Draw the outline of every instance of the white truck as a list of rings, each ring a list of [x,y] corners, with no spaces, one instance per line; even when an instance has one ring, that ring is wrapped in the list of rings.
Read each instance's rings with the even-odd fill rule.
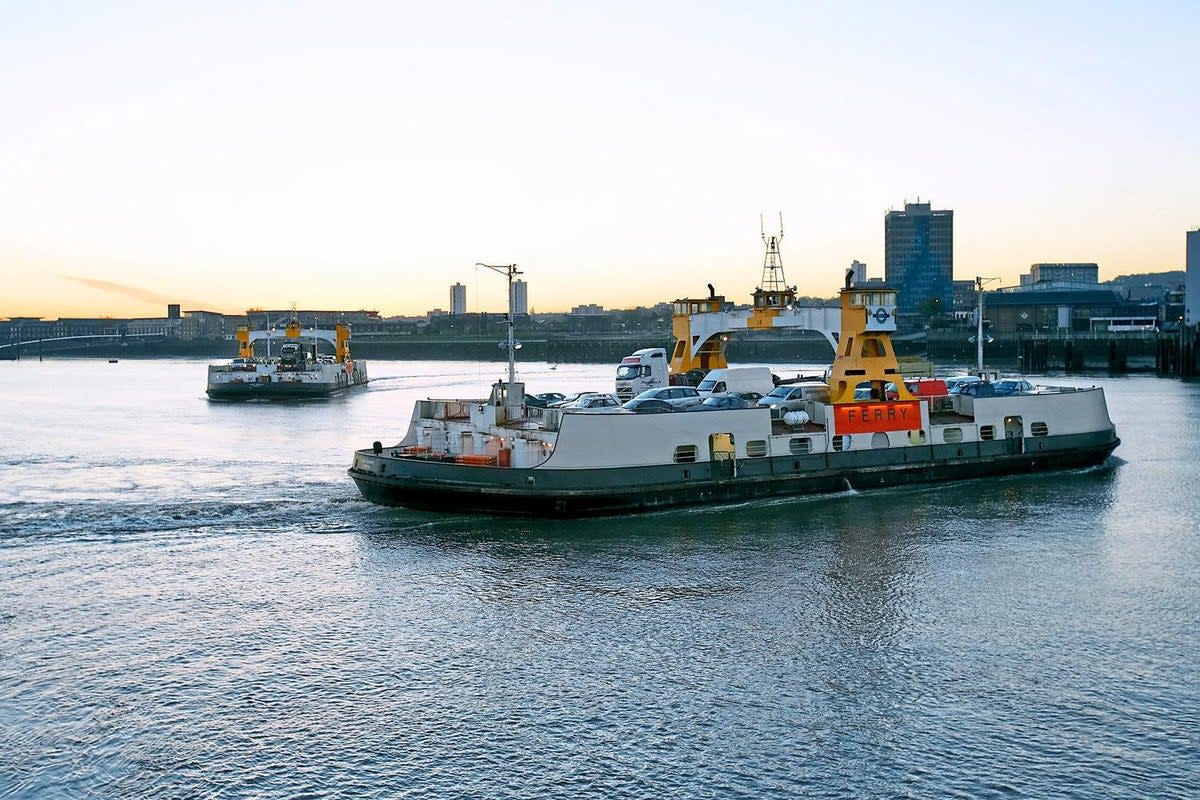
[[[764,396],[776,386],[770,369],[766,367],[730,367],[710,370],[696,388],[702,396],[727,392],[755,392]]]
[[[644,348],[636,351],[632,354],[623,358],[617,368],[615,386],[616,394],[622,402],[631,399],[647,389],[668,386],[668,364],[665,348]]]

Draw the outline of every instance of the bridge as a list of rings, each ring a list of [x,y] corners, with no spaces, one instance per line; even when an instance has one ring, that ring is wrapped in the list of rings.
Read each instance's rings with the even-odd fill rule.
[[[19,359],[23,348],[36,347],[40,358],[44,345],[56,345],[63,342],[89,340],[83,342],[85,346],[97,340],[101,340],[105,342],[120,341],[130,339],[164,339],[168,338],[165,332],[147,333],[117,333],[50,337],[45,337],[0,344],[0,356],[5,356],[14,352]]]

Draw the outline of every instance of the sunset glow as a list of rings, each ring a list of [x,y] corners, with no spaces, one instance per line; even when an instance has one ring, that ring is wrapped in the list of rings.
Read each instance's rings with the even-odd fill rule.
[[[1199,56],[1193,42],[1200,14],[1195,3],[1162,3],[1116,9],[1080,3],[1028,6],[669,3],[513,4],[206,3],[193,6],[99,2],[0,9],[1,132],[0,267],[7,279],[0,316],[162,315],[167,301],[229,313],[252,307],[376,308],[387,316],[447,307],[449,284],[465,282],[471,311],[503,308],[503,283],[474,263],[520,263],[536,311],[563,310],[581,302],[628,308],[704,292],[706,282],[740,302],[753,290],[762,262],[758,215],[784,214],[786,275],[801,294],[832,295],[852,258],[882,276],[884,213],[918,197],[955,211],[954,277],[997,276],[1010,284],[1034,262],[1098,261],[1101,277],[1183,268],[1185,230],[1200,225]]]

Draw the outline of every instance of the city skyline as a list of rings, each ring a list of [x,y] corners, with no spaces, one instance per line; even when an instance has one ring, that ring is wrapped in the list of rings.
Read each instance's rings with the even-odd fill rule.
[[[0,169],[0,266],[8,279],[0,316],[160,315],[167,302],[232,313],[256,306],[378,307],[381,313],[414,315],[444,304],[449,283],[465,283],[470,311],[504,309],[504,281],[473,271],[474,263],[518,263],[535,290],[537,311],[564,311],[577,304],[631,307],[704,292],[707,282],[738,302],[753,292],[762,258],[757,216],[782,212],[787,233],[782,249],[787,279],[802,294],[831,296],[854,258],[883,275],[884,214],[917,200],[955,211],[954,279],[994,276],[1011,285],[1034,262],[1096,262],[1101,277],[1184,268],[1184,232],[1200,225],[1200,168],[1190,134],[1200,119],[1200,91],[1190,80],[1200,61],[1187,39],[1200,11],[1183,2],[1122,11],[1068,3],[1045,9],[976,10],[950,5],[865,10],[768,3],[734,12],[719,5],[493,6],[481,3],[446,9],[311,3],[250,9],[219,2],[188,10],[100,3],[64,9],[8,8],[0,11],[6,104],[0,142],[12,157]]]

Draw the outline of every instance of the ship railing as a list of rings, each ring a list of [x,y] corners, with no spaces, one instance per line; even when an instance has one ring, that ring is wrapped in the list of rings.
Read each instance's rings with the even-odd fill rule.
[[[1037,385],[1034,393],[1041,394],[1073,393],[1086,390],[1078,387],[1066,386],[1059,386]]]
[[[556,408],[547,408],[527,406],[507,406],[501,408],[502,413],[497,416],[497,423],[509,426],[521,426],[527,424],[535,425],[544,430],[557,431],[561,423],[563,410]]]
[[[466,419],[470,418],[470,411],[472,406],[484,401],[454,400],[443,400],[430,399],[418,401],[419,413],[420,418],[425,419],[451,420]]]

